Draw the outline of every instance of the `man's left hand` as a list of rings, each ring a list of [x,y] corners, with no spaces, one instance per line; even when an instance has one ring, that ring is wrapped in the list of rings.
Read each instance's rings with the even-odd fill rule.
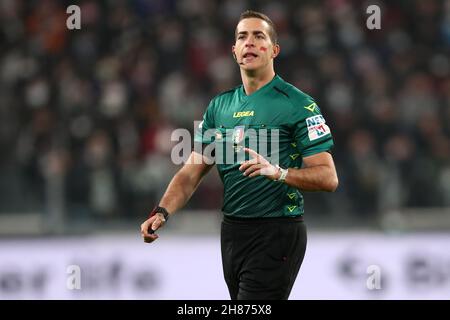
[[[276,180],[280,177],[281,173],[279,172],[278,168],[273,165],[266,159],[255,151],[249,148],[244,148],[243,150],[248,153],[251,157],[251,159],[247,161],[243,162],[239,168],[240,171],[244,171],[244,176],[253,177],[261,175],[266,177],[272,180]]]

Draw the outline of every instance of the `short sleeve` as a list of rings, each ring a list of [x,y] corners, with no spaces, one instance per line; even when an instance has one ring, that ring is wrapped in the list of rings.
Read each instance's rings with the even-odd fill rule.
[[[204,114],[201,122],[196,126],[195,131],[194,138],[194,142],[199,143],[205,144],[209,144],[213,142],[215,126],[214,122],[213,109],[214,104],[212,100],[206,110]]]
[[[302,157],[310,156],[314,154],[330,150],[334,144],[330,128],[327,124],[325,119],[316,103],[312,98],[308,97],[307,99],[303,99],[300,103],[294,106],[295,109],[293,117],[294,122],[294,140],[299,151]]]

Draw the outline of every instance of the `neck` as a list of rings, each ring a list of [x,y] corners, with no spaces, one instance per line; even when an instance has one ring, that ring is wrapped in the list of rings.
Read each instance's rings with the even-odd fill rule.
[[[241,69],[241,75],[242,81],[245,91],[246,95],[251,95],[259,89],[271,81],[275,75],[273,68],[264,72],[260,72],[253,70],[245,70]]]

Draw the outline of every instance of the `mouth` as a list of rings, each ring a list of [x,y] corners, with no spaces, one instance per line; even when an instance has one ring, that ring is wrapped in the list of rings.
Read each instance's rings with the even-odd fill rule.
[[[243,55],[243,60],[247,62],[250,62],[257,58],[258,56],[257,54],[250,52],[248,52]]]

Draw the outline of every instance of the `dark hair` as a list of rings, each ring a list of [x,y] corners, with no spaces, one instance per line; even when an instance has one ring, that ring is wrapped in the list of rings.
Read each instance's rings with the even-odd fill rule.
[[[241,14],[238,23],[243,20],[249,18],[257,18],[267,22],[268,23],[270,27],[268,32],[271,40],[273,44],[277,44],[277,38],[278,38],[274,23],[272,21],[268,16],[262,13],[255,11],[251,10],[247,10],[242,13]],[[235,36],[236,38],[237,36],[237,27],[236,25]]]

